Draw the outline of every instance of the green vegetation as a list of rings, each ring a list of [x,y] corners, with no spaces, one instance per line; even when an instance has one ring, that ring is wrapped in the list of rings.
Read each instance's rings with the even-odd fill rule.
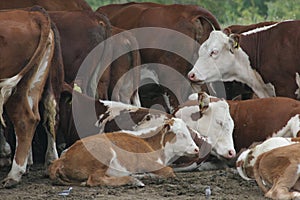
[[[224,26],[234,24],[249,24],[264,21],[279,21],[289,19],[300,19],[300,0],[148,0],[148,1],[166,4],[172,4],[176,3],[181,4],[191,4],[198,5],[205,8],[214,14],[220,23]],[[130,2],[130,0],[85,0],[96,10],[99,6],[115,3],[123,3]],[[135,2],[148,2],[145,0],[135,0]]]

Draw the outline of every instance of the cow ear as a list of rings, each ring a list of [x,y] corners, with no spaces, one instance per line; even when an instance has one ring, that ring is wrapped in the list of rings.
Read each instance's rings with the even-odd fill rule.
[[[238,34],[230,34],[229,36],[229,40],[230,50],[232,54],[234,51],[234,49],[238,49],[240,45],[240,35]]]
[[[228,36],[232,33],[230,28],[225,28],[224,30],[223,28],[223,33],[227,35]]]
[[[199,108],[201,113],[205,112],[209,106],[210,100],[210,98],[208,94],[204,92],[199,92],[198,95]]]

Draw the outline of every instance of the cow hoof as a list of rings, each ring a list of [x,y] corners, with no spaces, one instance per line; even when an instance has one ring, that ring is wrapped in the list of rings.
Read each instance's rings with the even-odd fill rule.
[[[9,178],[5,178],[2,182],[2,187],[5,188],[11,188],[16,187],[16,186],[19,182],[13,179]]]
[[[10,157],[5,157],[7,158],[4,157],[2,158],[0,158],[0,168],[5,167],[7,167],[11,165],[11,161]]]
[[[142,188],[143,187],[145,187],[145,184],[139,180],[135,178],[134,177],[133,184],[134,186]]]

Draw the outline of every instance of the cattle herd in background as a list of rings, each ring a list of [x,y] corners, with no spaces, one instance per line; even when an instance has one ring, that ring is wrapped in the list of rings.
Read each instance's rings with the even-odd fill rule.
[[[199,170],[209,162],[211,157],[217,157],[221,163],[237,168],[239,175],[246,180],[255,179],[267,198],[286,199],[300,198],[300,115],[300,78],[299,35],[299,21],[265,22],[249,25],[234,25],[221,29],[216,18],[208,11],[198,6],[186,5],[164,5],[153,3],[132,3],[103,6],[93,11],[84,0],[11,0],[0,2],[0,57],[1,61],[0,88],[0,167],[11,165],[11,170],[2,182],[3,187],[10,188],[19,183],[28,166],[33,164],[33,159],[37,160],[37,148],[42,149],[42,155],[50,177],[55,183],[93,186],[134,184],[140,186],[144,184],[133,175],[150,172],[161,177],[175,177],[174,171],[184,171]],[[171,35],[146,33],[147,45],[154,46],[161,42],[177,44],[185,54],[184,58],[172,52],[160,49],[138,48],[144,45],[142,38],[127,30],[145,27],[158,27],[171,29],[184,34],[192,39],[190,43],[172,39]],[[156,62],[176,70],[180,76],[170,76],[167,70],[161,70],[160,65],[151,65]],[[186,77],[188,84],[180,83],[181,77]],[[217,81],[225,81],[222,85],[222,95]],[[172,91],[167,85],[177,86]],[[244,100],[231,100],[237,96]],[[213,92],[213,96],[207,95],[208,91]],[[142,158],[139,153],[147,153]],[[86,67],[84,72],[79,70]]]

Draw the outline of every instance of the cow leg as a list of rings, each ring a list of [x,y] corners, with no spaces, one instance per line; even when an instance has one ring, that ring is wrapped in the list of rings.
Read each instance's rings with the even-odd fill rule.
[[[297,137],[299,136],[300,128],[300,118],[299,114],[296,114],[296,115],[292,117],[282,129],[273,135],[273,137]]]
[[[295,197],[300,197],[300,193],[296,192],[290,192],[291,189],[296,183],[299,178],[299,174],[297,173],[298,169],[298,164],[291,163],[286,169],[285,169],[282,175],[278,177],[278,179],[274,181],[273,186],[265,195],[266,197],[274,199],[292,199]]]
[[[2,182],[4,187],[11,187],[17,184],[21,179],[22,175],[26,172],[26,168],[29,154],[34,133],[38,122],[40,118],[38,113],[34,112],[30,107],[28,101],[24,98],[13,98],[13,95],[7,103],[7,112],[14,126],[15,133],[16,139],[16,148],[12,166],[10,171],[6,178]],[[19,111],[17,116],[15,111]]]
[[[2,167],[11,165],[11,157],[10,159],[11,154],[11,150],[10,146],[6,140],[5,136],[4,135],[4,130],[2,125],[0,123],[0,167]]]
[[[104,185],[113,186],[119,186],[131,184],[135,186],[142,187],[145,185],[142,182],[135,178],[131,176],[114,177],[110,176],[103,175],[102,170],[100,174],[99,175],[98,172],[93,173],[95,174],[90,175],[86,183],[87,186],[100,186]]]

